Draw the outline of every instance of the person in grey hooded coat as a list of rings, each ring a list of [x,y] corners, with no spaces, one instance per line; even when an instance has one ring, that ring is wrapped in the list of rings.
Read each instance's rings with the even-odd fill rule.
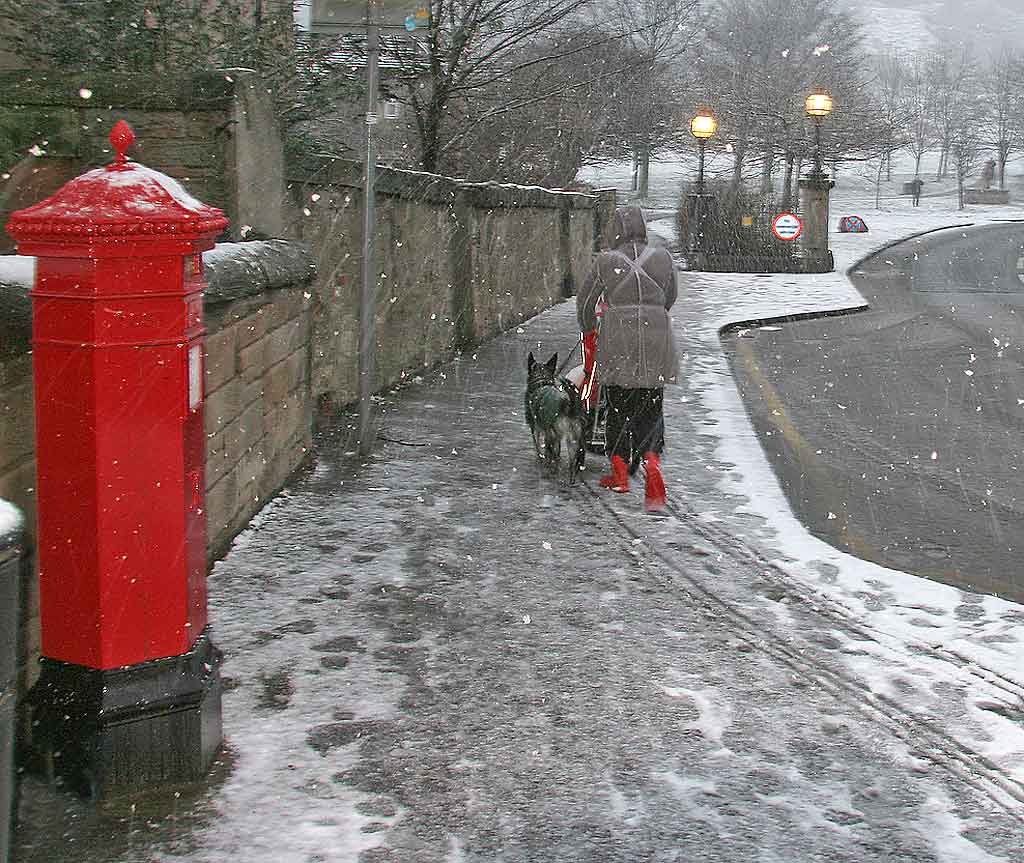
[[[679,371],[669,312],[677,297],[676,267],[668,250],[648,245],[646,225],[640,208],[633,206],[616,210],[611,229],[611,248],[598,256],[577,296],[577,313],[581,330],[586,334],[597,328],[599,307],[603,308],[597,345],[596,378],[605,390],[608,407],[606,431],[607,451],[611,458],[611,473],[601,479],[601,485],[621,493],[629,490],[629,477],[643,461],[645,469],[645,504],[650,511],[662,509],[667,501],[659,459],[664,449],[663,386],[676,382]]]

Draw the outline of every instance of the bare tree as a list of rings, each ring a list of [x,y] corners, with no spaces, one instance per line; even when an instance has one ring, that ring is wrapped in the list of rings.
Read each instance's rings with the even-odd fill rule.
[[[938,142],[933,116],[937,97],[935,81],[931,75],[929,65],[923,56],[915,56],[908,66],[903,84],[900,106],[905,119],[908,136],[906,148],[914,158],[915,170],[915,178],[919,177],[923,156]]]
[[[524,48],[518,59],[539,58],[543,61],[533,65],[522,63],[504,79],[476,96],[476,118],[463,118],[461,130],[453,130],[455,145],[448,152],[446,164],[456,166],[460,176],[483,179],[496,176],[521,182],[562,187],[571,184],[583,163],[599,157],[622,159],[632,155],[631,143],[620,135],[625,116],[632,110],[629,98],[642,74],[628,45],[616,40],[597,48],[590,44],[590,36],[564,36],[554,33],[538,38]],[[578,39],[588,43],[587,51],[565,52]],[[563,55],[557,60],[543,59],[558,51]],[[537,94],[544,94],[541,102],[530,101]]]
[[[875,89],[885,131],[884,151],[880,161],[884,166],[887,181],[892,181],[892,154],[897,150],[904,131],[906,118],[904,111],[904,87],[906,82],[907,70],[897,53],[890,51],[879,55],[875,62]]]
[[[581,13],[595,5],[595,0],[430,0],[428,26],[419,42],[420,52],[407,60],[404,72],[407,98],[413,110],[423,169],[434,173],[450,163],[473,126],[496,119],[499,114],[542,103],[563,86],[544,86],[538,91],[513,95],[511,101],[495,102],[494,94],[503,90],[501,83],[526,68],[560,60],[610,38],[601,32],[597,22],[586,21]],[[591,43],[553,46],[551,53],[541,56],[524,51],[546,33],[558,30],[571,21],[580,33],[594,34]]]
[[[687,51],[700,25],[700,0],[609,0],[608,9],[612,32],[618,32],[635,55],[640,75],[636,75],[628,97],[633,104],[621,132],[630,142],[636,167],[636,189],[642,198],[648,195],[649,164],[652,153],[672,140],[676,124],[671,121],[678,105],[679,94],[685,87],[680,71],[684,64]]]
[[[1004,45],[991,58],[983,79],[982,97],[987,105],[988,124],[985,144],[995,150],[996,154],[1000,189],[1005,189],[1005,168],[1010,155],[1020,147],[1022,138],[1021,91],[1024,84],[1024,60]]]
[[[976,118],[966,113],[960,115],[959,120],[951,131],[949,139],[949,158],[957,180],[959,209],[964,209],[966,180],[976,169],[981,159],[983,144],[980,131],[980,124]]]
[[[863,101],[861,34],[857,24],[830,0],[725,0],[707,24],[706,93],[717,95],[723,135],[732,144],[735,158],[733,186],[740,184],[744,163],[759,155],[761,188],[766,191],[773,187],[773,172],[780,162],[787,172],[782,184],[789,190],[798,163],[812,154],[811,128],[804,114],[803,99],[813,87],[828,87],[845,113]],[[840,158],[857,136],[857,125],[842,126],[834,119],[829,121],[823,144],[830,158]]]
[[[950,169],[949,158],[954,136],[962,132],[962,119],[967,114],[977,117],[976,103],[979,98],[977,94],[978,70],[972,46],[968,43],[963,42],[955,45],[945,44],[938,45],[928,62],[928,71],[934,82],[933,114],[940,151],[936,179],[940,179],[948,174]]]

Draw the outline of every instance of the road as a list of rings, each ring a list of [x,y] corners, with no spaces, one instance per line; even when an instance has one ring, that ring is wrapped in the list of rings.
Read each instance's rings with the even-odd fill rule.
[[[852,273],[854,283],[871,307],[862,313],[739,329],[725,338],[727,352],[747,409],[795,512],[816,535],[852,554],[904,571],[1018,601],[1024,600],[1024,576],[1019,563],[1024,534],[1024,385],[1024,286],[1015,273],[1024,232],[1018,225],[924,236],[881,252]]]

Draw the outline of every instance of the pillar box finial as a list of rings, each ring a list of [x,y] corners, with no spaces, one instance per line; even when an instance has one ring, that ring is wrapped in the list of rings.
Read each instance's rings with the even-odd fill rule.
[[[128,158],[126,152],[136,139],[134,133],[124,120],[118,120],[108,137],[117,154],[109,165],[91,170],[71,180],[50,197],[35,205],[13,213],[7,223],[7,232],[17,241],[19,254],[79,258],[92,256],[119,257],[130,244],[145,244],[154,255],[160,246],[170,253],[187,252],[196,253],[212,247],[214,240],[229,224],[223,212],[196,199],[176,180]]]
[[[126,153],[135,141],[134,132],[125,120],[119,119],[110,132],[109,139],[117,154],[114,162],[108,166],[108,170],[119,170],[119,166],[129,161]]]

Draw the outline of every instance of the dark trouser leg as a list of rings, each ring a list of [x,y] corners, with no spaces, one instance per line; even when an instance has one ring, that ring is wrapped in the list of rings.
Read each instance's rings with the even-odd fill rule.
[[[617,455],[629,464],[631,454],[631,443],[629,431],[629,410],[630,406],[629,397],[633,390],[612,385],[605,385],[605,392],[607,403],[606,426],[606,454],[610,457]]]
[[[653,452],[660,455],[664,448],[663,390],[659,388],[630,388],[607,386],[608,412],[606,427],[607,451],[609,456],[618,455],[630,466],[630,472],[635,473],[645,452]]]

